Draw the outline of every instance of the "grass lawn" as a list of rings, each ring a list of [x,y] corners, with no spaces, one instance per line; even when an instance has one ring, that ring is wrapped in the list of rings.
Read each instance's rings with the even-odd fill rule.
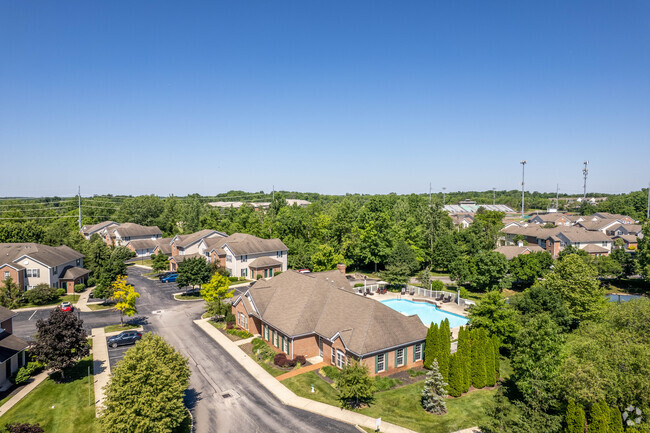
[[[94,404],[88,405],[88,391],[89,387],[87,374],[89,365],[92,371],[92,357],[86,357],[79,364],[66,372],[67,380],[62,383],[58,383],[48,378],[0,418],[0,426],[10,422],[29,423],[38,423],[47,433],[100,433],[100,427],[96,421]],[[91,376],[91,402],[94,402],[94,393]]]
[[[338,394],[337,390],[319,376],[313,370],[284,380],[281,383],[299,396],[335,406],[339,406]],[[311,385],[314,385],[315,392],[311,394]]]
[[[140,327],[140,325],[125,323],[123,327],[119,324],[106,326],[104,329],[106,333],[118,331],[123,331],[131,329],[135,329]]]
[[[141,265],[151,267],[153,266],[153,261],[150,259],[146,259],[144,260],[134,260],[132,263],[136,265]]]
[[[69,302],[74,303],[79,299],[79,294],[74,294],[72,295],[66,295],[60,296],[57,300],[47,304],[39,305],[28,303],[21,304],[17,309],[26,308],[36,307],[55,306],[63,302]]]
[[[111,309],[114,308],[114,304],[87,304],[88,308],[89,308],[94,311]]]
[[[253,358],[261,367],[274,377],[280,376],[281,375],[287,373],[287,371],[285,370],[281,370],[277,368],[272,365],[260,360],[257,360]],[[301,376],[296,376],[299,377]]]

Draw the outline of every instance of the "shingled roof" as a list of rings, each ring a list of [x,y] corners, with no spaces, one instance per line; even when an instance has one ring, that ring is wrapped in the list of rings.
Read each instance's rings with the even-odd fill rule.
[[[254,284],[244,295],[237,298],[234,305],[243,301],[247,309],[253,308],[252,314],[257,315],[268,324],[290,336],[296,336],[314,333],[330,340],[340,337],[348,351],[363,357],[389,348],[421,341],[426,338],[427,329],[417,316],[406,316],[375,300],[355,294],[344,275],[338,271],[304,274],[290,270],[268,280],[261,280]]]
[[[494,251],[505,255],[508,260],[510,260],[517,256],[526,252],[527,251],[531,253],[536,252],[541,252],[545,250],[538,245],[534,245],[520,246],[500,246],[493,250]]]
[[[161,230],[156,226],[143,226],[138,224],[132,223],[124,223],[116,227],[109,229],[112,232],[117,232],[122,238],[126,237],[149,236],[159,235],[162,236]]]
[[[222,242],[217,244],[214,248],[223,248],[226,244],[236,256],[261,253],[268,253],[278,251],[287,251],[288,249],[286,245],[279,239],[263,239],[252,235],[240,233],[236,233],[234,234],[222,239]]]
[[[87,235],[91,235],[98,232],[107,227],[111,225],[118,225],[120,224],[113,221],[105,221],[92,225],[84,225],[81,230],[82,232],[83,233]]]
[[[186,248],[204,239],[209,239],[208,236],[212,236],[217,239],[226,237],[225,233],[221,233],[214,230],[209,229],[205,229],[194,233],[183,235],[176,235],[173,239],[176,243],[177,247]]]
[[[10,263],[15,261],[24,256],[28,256],[34,260],[50,267],[57,266],[74,260],[83,258],[84,255],[64,245],[55,247],[34,243],[2,243],[0,246],[0,263]]]
[[[0,363],[4,362],[9,359],[16,354],[27,348],[29,345],[26,341],[16,336],[5,331],[0,334]]]

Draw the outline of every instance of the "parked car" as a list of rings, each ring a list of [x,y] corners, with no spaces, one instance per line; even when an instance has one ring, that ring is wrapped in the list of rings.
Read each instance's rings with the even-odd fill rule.
[[[74,308],[70,302],[62,302],[59,308],[63,311],[66,312],[72,312]]]
[[[134,344],[141,339],[142,335],[139,331],[124,331],[119,334],[111,337],[107,339],[107,344],[112,347],[115,348],[119,346],[126,345]]]
[[[160,277],[160,281],[164,283],[169,282],[175,282],[178,276],[178,274],[177,273],[173,273],[161,278]]]

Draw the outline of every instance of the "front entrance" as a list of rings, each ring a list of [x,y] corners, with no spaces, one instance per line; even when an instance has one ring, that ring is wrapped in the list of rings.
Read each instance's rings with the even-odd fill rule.
[[[319,355],[322,359],[323,355],[323,345],[321,337],[319,335],[318,340]]]

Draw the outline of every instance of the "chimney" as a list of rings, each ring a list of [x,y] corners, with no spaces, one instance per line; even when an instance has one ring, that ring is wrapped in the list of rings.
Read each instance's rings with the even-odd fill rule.
[[[337,266],[337,270],[338,270],[343,274],[345,275],[346,271],[346,265],[343,263],[338,263]]]
[[[518,247],[522,247],[524,246],[523,241],[519,240],[518,243]]]

